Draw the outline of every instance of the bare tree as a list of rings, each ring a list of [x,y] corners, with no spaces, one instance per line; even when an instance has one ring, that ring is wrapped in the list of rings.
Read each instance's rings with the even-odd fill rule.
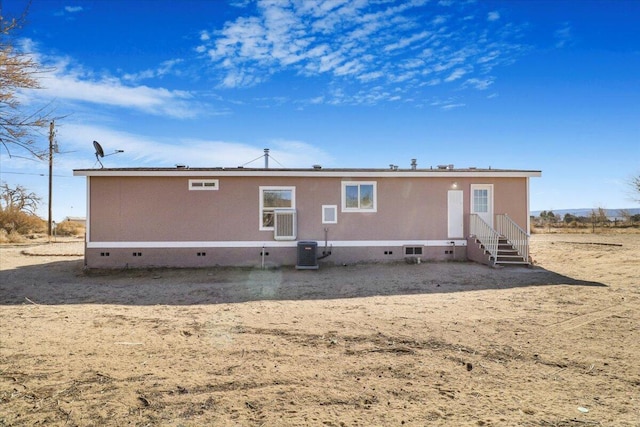
[[[11,187],[5,183],[0,184],[0,210],[7,212],[23,212],[34,215],[41,200],[41,198],[21,185],[17,185],[16,187]]]
[[[619,216],[622,218],[623,222],[627,224],[632,224],[631,217],[632,216],[629,210],[625,209],[620,209],[618,212],[618,216]]]
[[[600,227],[604,227],[609,224],[609,220],[607,216],[607,210],[603,207],[597,207],[592,210],[591,213],[592,226],[595,233],[595,227],[600,223]]]
[[[630,179],[630,184],[632,195],[632,199],[637,202],[640,202],[640,174],[638,174]]]
[[[15,33],[25,22],[28,6],[19,18],[8,18],[2,15],[2,4],[0,0],[0,143],[9,156],[15,156],[26,151],[27,156],[34,156],[40,159],[45,159],[49,153],[39,143],[41,135],[38,131],[47,126],[52,119],[50,111],[46,107],[30,109],[21,104],[19,93],[21,91],[40,88],[38,76],[49,71],[36,62],[32,56],[22,51],[15,46]]]

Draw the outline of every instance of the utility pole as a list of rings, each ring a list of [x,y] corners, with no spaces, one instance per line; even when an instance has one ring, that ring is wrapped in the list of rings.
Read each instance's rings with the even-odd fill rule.
[[[54,142],[54,121],[51,121],[49,131],[49,174],[48,191],[49,195],[48,200],[48,234],[50,240],[52,236],[52,198],[53,176],[53,164]]]

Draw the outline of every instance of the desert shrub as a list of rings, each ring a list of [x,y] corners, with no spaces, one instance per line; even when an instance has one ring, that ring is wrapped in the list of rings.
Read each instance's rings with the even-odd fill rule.
[[[8,232],[4,229],[0,229],[0,243],[21,243],[25,241],[25,240],[24,236],[23,236],[18,233],[14,231]]]
[[[0,210],[0,229],[4,230],[8,236],[14,233],[22,235],[36,233],[46,232],[46,222],[36,215],[25,212],[12,209]]]
[[[572,220],[568,225],[572,228],[584,228],[585,226],[585,224],[583,224],[577,220]]]
[[[56,229],[56,235],[61,236],[79,236],[83,235],[85,231],[85,227],[81,224],[77,222],[73,221],[64,221],[57,224]]]

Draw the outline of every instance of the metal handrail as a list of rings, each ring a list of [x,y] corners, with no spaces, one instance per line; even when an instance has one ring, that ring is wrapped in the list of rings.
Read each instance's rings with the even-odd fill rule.
[[[496,216],[497,220],[497,231],[507,239],[518,253],[524,260],[528,260],[529,252],[529,246],[528,242],[529,238],[528,234],[506,214],[500,214]]]
[[[495,263],[496,259],[497,261],[498,249],[499,233],[488,224],[477,214],[470,214],[470,229],[471,235],[475,236],[477,240],[481,243],[493,258]]]

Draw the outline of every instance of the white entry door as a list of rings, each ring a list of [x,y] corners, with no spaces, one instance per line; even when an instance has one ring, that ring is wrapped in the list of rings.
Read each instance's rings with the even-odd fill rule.
[[[448,193],[448,238],[460,238],[464,237],[463,226],[464,228],[463,201],[463,190],[450,190]]]
[[[489,226],[493,228],[493,184],[471,184],[471,213],[476,214],[486,222]]]

